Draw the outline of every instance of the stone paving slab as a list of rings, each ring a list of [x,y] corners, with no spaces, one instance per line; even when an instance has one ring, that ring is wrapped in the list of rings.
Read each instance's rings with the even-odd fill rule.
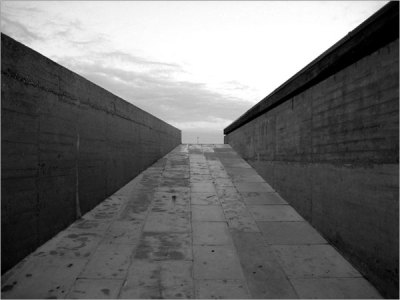
[[[123,283],[123,279],[77,279],[74,284],[71,290],[67,296],[68,299],[115,299],[117,298]]]
[[[48,242],[40,247],[35,251],[33,255],[43,257],[48,256],[64,258],[86,258],[92,255],[101,241],[105,232],[93,232],[90,227],[87,232],[79,228],[70,227],[70,228],[60,233]]]
[[[2,276],[2,298],[87,298],[96,299],[119,298],[169,298],[173,299],[208,298],[380,298],[379,292],[365,279],[254,170],[228,145],[211,145],[180,145],[70,226],[43,245]]]
[[[194,245],[224,245],[232,243],[230,235],[227,224],[224,222],[193,222],[193,241]]]
[[[219,205],[218,198],[218,196],[214,193],[191,193],[191,204],[194,205],[211,205],[216,206],[214,205]]]
[[[201,299],[249,299],[251,298],[247,290],[245,281],[241,280],[196,280],[195,283],[196,288],[195,292],[196,298]]]
[[[85,278],[116,279],[124,279],[128,268],[131,255],[135,246],[136,245],[118,244],[112,244],[108,243],[99,245],[95,253],[90,257],[88,264],[84,268],[82,272],[79,276],[81,278]]]
[[[363,278],[317,278],[315,279],[292,279],[291,281],[294,287],[295,287],[300,298],[306,299],[310,298],[329,299],[380,299],[381,297],[379,293]]]
[[[192,220],[195,221],[225,221],[225,219],[223,211],[220,205],[192,205],[191,212],[192,210]]]
[[[170,192],[155,192],[153,195],[153,205],[151,209],[152,212],[165,212],[190,211],[190,194],[184,194],[177,192],[174,193]]]
[[[233,231],[232,234],[234,241],[248,285],[249,290],[252,297],[260,299],[297,298],[296,292],[293,288],[277,258],[273,253],[270,247],[265,244],[260,233],[250,233],[237,231]]]
[[[51,298],[65,298],[70,288],[74,283],[80,272],[87,262],[85,259],[79,259],[56,257],[30,257],[19,272],[8,278],[5,282],[2,279],[2,298],[9,298],[13,299],[24,298],[40,299]]]
[[[112,223],[106,232],[102,243],[121,244],[137,244],[140,237],[142,227],[144,223],[139,220],[123,221],[117,220]]]
[[[190,217],[190,212],[186,211],[176,211],[174,212],[151,212],[148,216],[144,228],[144,232],[191,232]]]
[[[192,241],[191,234],[187,233],[144,232],[136,250],[134,258],[137,259],[160,260],[192,260]]]
[[[328,245],[284,245],[280,246],[271,246],[279,258],[286,273],[289,278],[302,278],[325,277],[361,277],[360,273],[352,267],[350,263],[345,260],[332,246]]]
[[[238,177],[248,178],[252,176],[259,176],[257,172],[254,169],[250,168],[235,168],[225,163],[224,166],[225,171],[229,174],[230,178],[234,179]]]
[[[231,179],[229,178],[224,178],[216,177],[216,179],[214,181],[215,185],[220,186],[225,186],[234,187],[234,185]]]
[[[194,269],[193,273],[194,279],[219,279],[223,280],[234,279],[244,279],[240,263],[233,245],[225,245],[203,246],[193,245],[194,257]]]
[[[194,292],[192,276],[192,262],[188,261],[160,261],[134,260],[131,264],[127,278],[121,291],[120,298],[125,299],[143,299],[178,298],[187,299],[194,298]]]
[[[274,192],[273,188],[268,184],[264,182],[236,182],[235,185],[238,191],[241,192]]]
[[[191,190],[192,192],[203,193],[211,193],[215,192],[215,188],[213,183],[211,182],[194,182],[196,183],[191,183]]]
[[[278,193],[262,192],[243,192],[241,193],[240,193],[244,201],[247,205],[261,205],[280,204],[288,204],[284,199],[280,197]]]
[[[207,181],[212,181],[213,177],[209,174],[203,175],[197,174],[195,175],[191,175],[189,181],[191,182],[189,183],[194,183],[198,182],[201,183]],[[205,193],[202,191],[198,193]]]
[[[274,245],[286,245],[290,244],[294,245],[309,244],[325,244],[328,242],[307,222],[266,222],[258,221],[257,224],[263,234],[264,239],[267,244]]]
[[[291,206],[287,205],[254,205],[248,207],[253,216],[256,221],[305,221]]]

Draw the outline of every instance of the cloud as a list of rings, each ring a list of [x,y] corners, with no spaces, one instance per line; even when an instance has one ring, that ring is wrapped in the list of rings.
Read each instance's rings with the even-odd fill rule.
[[[131,54],[126,52],[117,50],[112,50],[114,51],[102,52],[101,54],[102,56],[107,57],[111,57],[116,58],[133,63],[143,64],[150,65],[166,67],[175,68],[181,69],[181,68],[178,64],[172,63],[161,62],[152,60],[148,60]]]
[[[218,128],[222,130],[225,125],[235,119],[244,111],[251,107],[251,103],[232,97],[227,96],[208,89],[205,84],[186,81],[180,81],[165,76],[161,74],[157,75],[157,71],[147,72],[129,71],[123,70],[110,66],[105,66],[97,62],[95,63],[76,63],[73,68],[77,72],[85,77],[135,105],[169,122],[185,128],[193,128],[195,124],[201,128]]]
[[[27,28],[27,27],[18,21],[14,20],[11,20],[8,16],[4,15],[3,15],[1,19],[1,23],[2,31],[16,38],[22,42],[25,43],[29,43],[33,41],[42,40],[43,40],[43,37]]]
[[[127,49],[119,49],[111,42],[110,38],[98,32],[87,31],[84,25],[78,19],[50,18],[42,15],[42,11],[18,8],[19,14],[9,8],[6,13],[2,13],[2,23],[4,31],[8,34],[47,56],[57,62],[127,101],[186,132],[184,136],[196,137],[200,136],[201,141],[206,142],[206,136],[211,137],[214,142],[222,142],[222,129],[251,107],[252,103],[233,96],[237,90],[245,93],[251,88],[236,81],[228,81],[219,86],[212,86],[203,82],[195,82],[190,73],[180,64],[168,61],[163,61],[130,53]],[[25,18],[32,12],[35,16],[34,21],[24,22]],[[23,23],[31,25],[26,27]]]
[[[198,136],[200,143],[223,143],[223,129],[253,105],[249,102],[211,90],[203,83],[178,80],[173,76],[166,76],[182,69],[179,65],[155,64],[151,61],[135,56],[134,61],[139,65],[147,66],[150,71],[124,70],[107,63],[101,59],[102,55],[98,53],[94,61],[78,61],[74,58],[64,58],[59,62],[91,81],[138,107],[182,130],[182,142],[187,143],[196,143]],[[111,53],[107,52],[106,56],[113,60]]]

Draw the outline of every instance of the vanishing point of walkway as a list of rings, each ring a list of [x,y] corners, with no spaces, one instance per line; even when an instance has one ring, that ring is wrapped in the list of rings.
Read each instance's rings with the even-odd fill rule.
[[[180,145],[76,222],[42,246],[2,277],[2,298],[379,298],[377,291],[243,160],[227,145]]]

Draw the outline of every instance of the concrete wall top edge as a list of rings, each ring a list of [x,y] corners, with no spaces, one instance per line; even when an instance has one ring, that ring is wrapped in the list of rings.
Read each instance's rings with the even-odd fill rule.
[[[288,100],[298,94],[332,75],[351,64],[366,56],[387,44],[399,38],[399,3],[396,1],[391,1],[348,34],[323,53],[254,106],[247,111],[223,130],[225,135],[235,130],[256,118],[262,114]]]
[[[115,113],[121,117],[124,117],[123,110],[136,110],[140,116],[147,116],[156,120],[160,125],[160,129],[164,126],[171,128],[171,130],[175,130],[182,131],[157,117],[116,95],[78,74],[61,65],[38,52],[30,48],[9,36],[1,32],[1,44],[13,44],[18,45],[18,49],[24,49],[29,50],[30,53],[36,54],[41,61],[45,62],[45,64],[56,65],[60,71],[64,73],[63,75],[71,77],[72,76],[77,78],[71,82],[78,82],[82,80],[95,87],[102,92],[112,98],[112,103],[102,103],[103,108],[112,107]],[[17,76],[17,74],[12,74],[12,70],[8,68],[6,62],[2,58],[2,76]],[[67,92],[63,90],[63,96],[67,98],[73,98],[74,95],[71,95]],[[58,88],[62,88],[63,83],[62,80],[63,76],[60,76],[60,84]],[[2,56],[4,55],[3,50],[7,51],[8,47],[2,47]],[[32,79],[30,78],[18,78],[25,81]],[[18,73],[19,77],[22,75]],[[51,88],[50,86],[45,88]],[[89,102],[84,104],[90,104]],[[98,104],[98,108],[100,108]]]

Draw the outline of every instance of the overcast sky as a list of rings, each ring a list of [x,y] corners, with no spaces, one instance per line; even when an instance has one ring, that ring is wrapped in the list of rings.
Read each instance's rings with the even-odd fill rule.
[[[182,130],[183,143],[194,143],[199,136],[199,143],[222,143],[224,128],[380,8],[388,1],[309,1],[255,1],[190,2],[88,1],[1,1],[1,30],[8,35],[146,111]]]

